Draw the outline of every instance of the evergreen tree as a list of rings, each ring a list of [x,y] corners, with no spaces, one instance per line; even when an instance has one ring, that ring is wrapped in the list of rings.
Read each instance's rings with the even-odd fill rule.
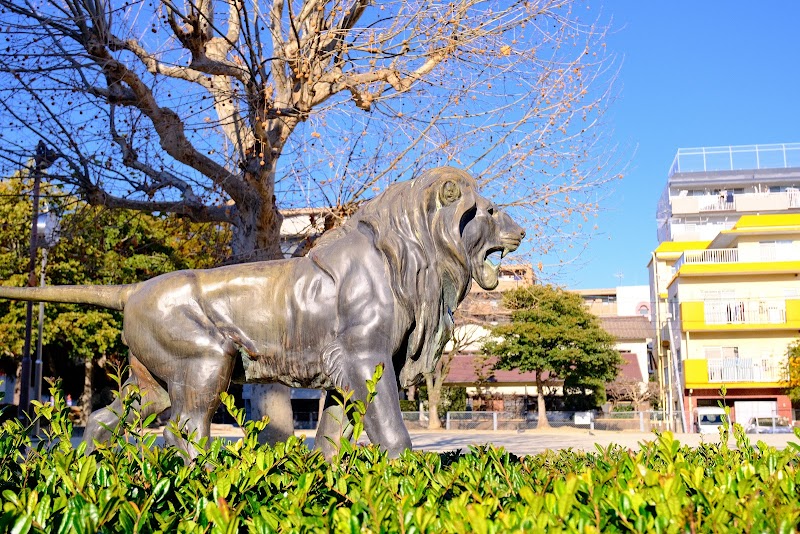
[[[544,398],[544,388],[562,383],[564,395],[593,392],[597,403],[602,402],[605,383],[612,380],[617,376],[622,359],[614,346],[614,338],[601,327],[598,318],[587,311],[579,295],[548,285],[522,286],[503,295],[503,304],[512,310],[512,322],[492,328],[493,340],[484,345],[484,351],[497,357],[496,369],[516,369],[522,372],[534,372],[536,377],[538,408],[538,428],[548,427]]]
[[[43,196],[50,210],[60,213],[61,239],[48,253],[45,275],[46,285],[93,284],[123,284],[136,282],[179,269],[209,267],[228,254],[225,228],[197,224],[171,216],[155,216],[136,211],[106,209],[87,205],[47,184],[42,185]],[[44,375],[65,378],[64,383],[80,401],[84,420],[93,408],[93,375],[113,371],[107,364],[117,362],[124,365],[128,352],[121,340],[122,312],[75,304],[46,304],[42,335],[44,359],[49,363]],[[27,285],[31,218],[30,180],[23,176],[0,182],[0,285],[19,286]],[[18,374],[17,369],[22,357],[25,328],[26,303],[0,300],[0,364],[6,375]],[[64,376],[78,373],[83,367],[83,387],[79,376]],[[37,281],[40,275],[41,261],[37,260]]]

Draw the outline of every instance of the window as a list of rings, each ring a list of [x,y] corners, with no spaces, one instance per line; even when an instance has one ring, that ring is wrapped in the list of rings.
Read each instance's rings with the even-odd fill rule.
[[[789,185],[787,186],[783,185],[773,186],[769,186],[769,192],[772,193],[786,192],[792,190],[796,190],[797,186],[793,184],[794,185]]]
[[[793,259],[794,252],[793,241],[789,240],[779,240],[777,241],[765,241],[759,242],[760,252],[760,257],[761,261],[788,261]]]

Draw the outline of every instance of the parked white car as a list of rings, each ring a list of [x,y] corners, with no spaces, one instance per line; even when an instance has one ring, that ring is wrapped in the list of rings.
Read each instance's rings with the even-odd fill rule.
[[[746,433],[757,434],[793,433],[791,422],[786,417],[772,416],[770,417],[754,417],[750,418],[745,429]]]
[[[720,427],[724,425],[727,417],[723,408],[719,407],[697,407],[694,413],[694,427],[697,433],[704,434],[718,434]],[[730,426],[730,420],[727,425]]]

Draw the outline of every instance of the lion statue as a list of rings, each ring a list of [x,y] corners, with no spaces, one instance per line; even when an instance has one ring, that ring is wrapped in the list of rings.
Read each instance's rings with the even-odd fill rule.
[[[343,407],[341,392],[350,391],[355,399],[367,400],[367,382],[382,364],[385,376],[378,381],[362,422],[369,439],[395,457],[412,445],[400,413],[398,387],[408,387],[433,370],[453,329],[453,312],[468,292],[472,279],[487,290],[498,286],[498,266],[487,258],[495,251],[504,255],[518,247],[525,232],[505,213],[478,194],[476,181],[467,172],[449,167],[428,170],[415,179],[393,185],[361,207],[343,226],[324,234],[306,257],[241,264],[203,270],[176,271],[136,284],[112,286],[61,286],[37,288],[0,288],[0,297],[33,301],[85,303],[123,311],[123,342],[129,347],[130,375],[125,383],[138,385],[143,399],[137,406],[143,417],[171,408],[171,419],[196,440],[210,435],[210,421],[229,382],[278,382],[293,387],[326,389],[328,393],[314,444],[330,459],[341,440],[348,438],[352,428]],[[96,441],[106,441],[122,410],[119,400],[92,413],[84,433],[88,451]],[[193,458],[199,453],[194,443],[167,429],[163,438]]]

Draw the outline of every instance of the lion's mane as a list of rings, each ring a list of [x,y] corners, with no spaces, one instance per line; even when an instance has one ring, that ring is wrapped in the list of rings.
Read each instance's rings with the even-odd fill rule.
[[[384,255],[396,304],[394,329],[403,329],[408,338],[403,365],[401,384],[405,386],[418,380],[423,373],[432,371],[452,332],[453,324],[452,314],[468,290],[471,282],[468,253],[461,239],[460,230],[466,218],[475,209],[477,188],[474,178],[465,172],[451,167],[442,167],[425,172],[413,180],[396,183],[366,203],[341,227],[325,234],[309,254],[312,259],[324,265],[325,248],[336,245],[339,237],[358,230],[370,236],[375,247]],[[441,194],[446,187],[449,195]]]

